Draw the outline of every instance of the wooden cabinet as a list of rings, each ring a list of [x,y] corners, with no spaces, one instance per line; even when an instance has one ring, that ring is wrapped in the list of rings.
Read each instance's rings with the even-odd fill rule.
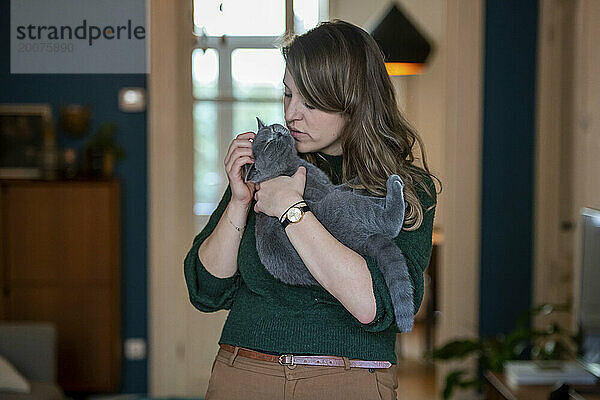
[[[56,325],[58,337],[58,383],[65,391],[84,392],[118,391],[120,383],[121,343],[120,330],[120,184],[116,181],[5,181],[0,181],[0,282],[3,290],[0,302],[0,318],[7,320],[51,321]]]

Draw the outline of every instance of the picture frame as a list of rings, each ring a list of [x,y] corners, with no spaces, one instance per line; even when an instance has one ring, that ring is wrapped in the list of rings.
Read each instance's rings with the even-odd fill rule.
[[[43,177],[45,152],[55,146],[55,140],[52,117],[52,109],[50,104],[0,104],[0,179],[39,179]]]

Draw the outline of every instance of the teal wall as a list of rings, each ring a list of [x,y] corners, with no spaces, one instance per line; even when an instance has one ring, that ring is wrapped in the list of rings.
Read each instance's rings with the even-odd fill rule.
[[[485,40],[482,183],[480,293],[479,334],[484,335],[507,332],[514,328],[517,315],[531,306],[532,289],[534,172],[536,55],[537,51],[538,0],[486,0],[485,5]]]
[[[60,105],[90,103],[93,108],[92,124],[89,135],[82,139],[71,139],[58,129],[57,133],[59,147],[81,148],[87,138],[105,121],[113,121],[117,127],[117,140],[125,149],[127,156],[117,167],[116,174],[122,182],[121,210],[122,214],[122,262],[121,267],[122,335],[123,339],[134,337],[147,339],[147,198],[147,112],[129,113],[121,112],[118,108],[118,90],[123,87],[147,87],[147,74],[10,74],[10,0],[0,0],[0,45],[3,55],[0,61],[0,103],[48,103],[52,105],[54,121],[58,121],[58,110]],[[122,359],[122,393],[147,393],[147,361],[129,361]]]

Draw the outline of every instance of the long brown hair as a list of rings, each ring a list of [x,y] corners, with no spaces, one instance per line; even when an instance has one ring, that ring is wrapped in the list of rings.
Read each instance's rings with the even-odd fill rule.
[[[398,108],[393,86],[385,67],[383,55],[373,38],[363,29],[342,20],[327,21],[301,35],[286,39],[282,51],[288,70],[301,94],[309,104],[323,111],[344,113],[349,118],[340,135],[343,158],[343,181],[354,187],[366,190],[376,196],[385,196],[387,178],[393,174],[399,175],[405,183],[404,195],[407,205],[403,230],[418,230],[423,220],[423,210],[415,190],[418,184],[433,199],[432,188],[424,182],[426,177],[435,178],[441,184],[438,178],[430,173],[425,154],[424,145],[418,134],[405,119]],[[419,145],[424,170],[414,164],[413,146]],[[314,164],[318,155],[313,152],[300,155]],[[360,183],[351,183],[350,179],[356,177]]]

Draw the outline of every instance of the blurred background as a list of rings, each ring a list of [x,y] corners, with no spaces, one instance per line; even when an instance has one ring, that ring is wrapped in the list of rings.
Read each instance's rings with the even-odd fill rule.
[[[600,49],[593,39],[600,34],[600,2],[593,0],[374,0],[367,2],[356,0],[128,0],[119,2],[0,0],[0,20],[0,180],[0,357],[13,366],[15,387],[0,387],[0,398],[25,398],[32,393],[54,399],[203,398],[226,312],[203,314],[190,305],[183,275],[183,259],[228,184],[221,164],[230,141],[239,133],[256,130],[256,115],[268,123],[283,122],[282,82],[285,65],[276,43],[286,32],[301,34],[325,20],[339,18],[360,26],[374,35],[384,51],[400,109],[423,138],[429,169],[442,180],[443,190],[438,196],[432,257],[425,278],[425,296],[412,333],[398,335],[399,398],[442,399],[447,374],[464,367],[477,382],[454,392],[452,398],[477,399],[490,395],[476,389],[476,383],[491,385],[486,370],[494,370],[474,352],[459,361],[431,357],[431,352],[455,339],[504,338],[519,327],[518,316],[545,302],[561,306],[540,309],[525,319],[527,329],[554,329],[553,335],[577,332],[582,276],[582,208],[600,210]],[[561,342],[545,336],[542,343],[531,340],[507,357],[574,358],[576,351],[558,353]],[[86,40],[62,40],[28,25],[80,25],[86,19]],[[95,23],[105,36],[124,35],[117,40],[91,40]]]

